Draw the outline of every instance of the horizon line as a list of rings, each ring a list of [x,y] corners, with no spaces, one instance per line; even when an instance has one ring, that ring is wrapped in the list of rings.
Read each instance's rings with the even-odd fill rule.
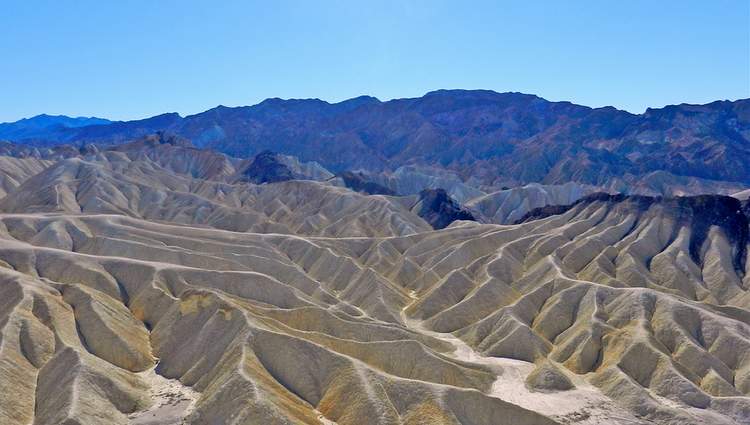
[[[663,109],[670,106],[703,106],[718,102],[736,102],[750,99],[750,97],[739,97],[732,99],[717,99],[703,103],[682,102],[678,103],[669,103],[662,106],[649,106],[642,112],[635,112],[611,105],[597,106],[592,106],[581,104],[568,100],[551,100],[538,94],[515,91],[497,91],[490,89],[441,88],[425,92],[423,95],[414,97],[396,97],[384,100],[372,95],[364,94],[336,101],[322,99],[318,97],[299,98],[293,97],[288,98],[276,97],[269,97],[252,104],[231,105],[218,104],[194,113],[188,113],[173,111],[169,111],[139,118],[114,119],[101,115],[70,115],[63,113],[42,112],[35,115],[21,117],[13,121],[1,121],[0,125],[7,124],[12,124],[42,116],[57,117],[65,117],[75,119],[102,119],[110,121],[111,123],[122,122],[139,121],[165,115],[177,114],[181,118],[186,118],[198,115],[217,108],[243,108],[257,106],[270,100],[293,101],[319,101],[330,105],[334,105],[361,98],[372,98],[381,103],[385,103],[394,101],[420,99],[430,94],[444,91],[489,92],[497,94],[517,94],[536,97],[551,103],[568,103],[592,109],[602,109],[611,108],[634,115],[642,115],[650,110]]]

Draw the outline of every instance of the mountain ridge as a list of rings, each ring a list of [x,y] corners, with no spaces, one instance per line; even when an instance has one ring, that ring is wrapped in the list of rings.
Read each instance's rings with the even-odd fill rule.
[[[61,129],[46,139],[24,139],[17,142],[35,145],[121,143],[159,131],[168,131],[191,140],[197,147],[214,149],[231,156],[249,158],[265,150],[296,156],[302,161],[315,161],[335,173],[347,170],[377,172],[412,165],[439,167],[458,174],[462,178],[493,186],[515,186],[529,183],[560,184],[571,181],[598,186],[629,185],[654,172],[666,173],[663,178],[697,179],[750,186],[750,100],[717,101],[702,105],[684,104],[648,109],[642,114],[634,114],[611,107],[593,108],[566,102],[550,102],[538,96],[514,92],[499,93],[488,90],[437,90],[420,97],[383,101],[365,96],[334,103],[316,99],[267,99],[253,106],[233,107],[222,106],[184,117],[174,112],[140,120],[115,122],[111,124]]]
[[[14,122],[0,123],[0,140],[5,139],[21,139],[43,137],[55,132],[70,128],[77,128],[90,126],[111,124],[113,122],[106,119],[95,117],[71,117],[64,115],[56,115],[41,114],[27,118],[23,118]]]

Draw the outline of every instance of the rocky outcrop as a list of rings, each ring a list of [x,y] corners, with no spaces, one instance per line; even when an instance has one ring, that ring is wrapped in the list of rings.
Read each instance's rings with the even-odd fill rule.
[[[397,195],[394,191],[371,180],[367,176],[360,172],[343,171],[338,176],[342,181],[345,186],[357,192],[360,192],[372,195]]]
[[[256,184],[271,183],[286,181],[294,179],[294,175],[289,167],[278,160],[273,152],[269,151],[263,151],[254,157],[253,161],[244,169],[240,171],[239,181],[247,182]]]
[[[243,164],[239,164],[237,174],[231,181],[234,182],[245,182],[257,184],[272,183],[293,180],[309,180],[322,181],[330,179],[333,175],[325,169],[315,162],[303,163],[290,156],[277,154],[270,151],[264,151],[257,155],[250,161]]]
[[[454,200],[448,196],[445,190],[441,189],[426,189],[420,192],[418,202],[411,210],[417,211],[418,215],[424,219],[435,229],[441,229],[446,227],[456,220],[465,220],[474,221],[475,219],[469,211],[463,208]]]

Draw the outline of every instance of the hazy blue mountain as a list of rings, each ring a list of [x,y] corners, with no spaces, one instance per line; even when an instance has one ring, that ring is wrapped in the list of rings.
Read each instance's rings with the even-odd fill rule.
[[[14,122],[6,123],[0,123],[0,139],[15,140],[37,139],[44,140],[48,139],[57,140],[57,135],[63,133],[64,130],[89,126],[96,126],[112,123],[109,120],[95,117],[72,117],[61,115],[52,115],[42,114],[29,118],[25,118]]]

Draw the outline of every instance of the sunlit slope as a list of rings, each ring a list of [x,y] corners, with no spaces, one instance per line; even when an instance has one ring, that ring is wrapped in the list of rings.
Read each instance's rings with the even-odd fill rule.
[[[44,212],[119,214],[147,219],[209,226],[225,230],[292,233],[335,236],[386,236],[407,234],[430,229],[429,225],[400,202],[384,196],[367,196],[320,182],[300,180],[261,185],[237,183],[233,184],[206,178],[195,178],[192,174],[209,173],[204,167],[195,166],[192,171],[183,169],[178,172],[164,160],[151,159],[147,151],[132,157],[121,152],[108,151],[89,157],[64,159],[24,181],[22,185],[0,200],[0,211],[29,213]],[[215,158],[209,156],[207,165],[211,171],[216,167]]]
[[[156,223],[121,215],[79,214],[5,214],[0,217],[1,336],[0,357],[0,418],[3,423],[128,423],[127,415],[150,407],[148,372],[158,361],[157,373],[198,391],[197,404],[183,413],[188,423],[318,423],[322,419],[340,424],[490,424],[601,423],[718,424],[747,423],[750,388],[750,332],[747,290],[747,220],[732,198],[710,197],[663,200],[598,195],[581,201],[564,213],[513,226],[461,223],[440,231],[421,231],[404,236],[336,238],[275,233],[242,233],[177,224]]]

